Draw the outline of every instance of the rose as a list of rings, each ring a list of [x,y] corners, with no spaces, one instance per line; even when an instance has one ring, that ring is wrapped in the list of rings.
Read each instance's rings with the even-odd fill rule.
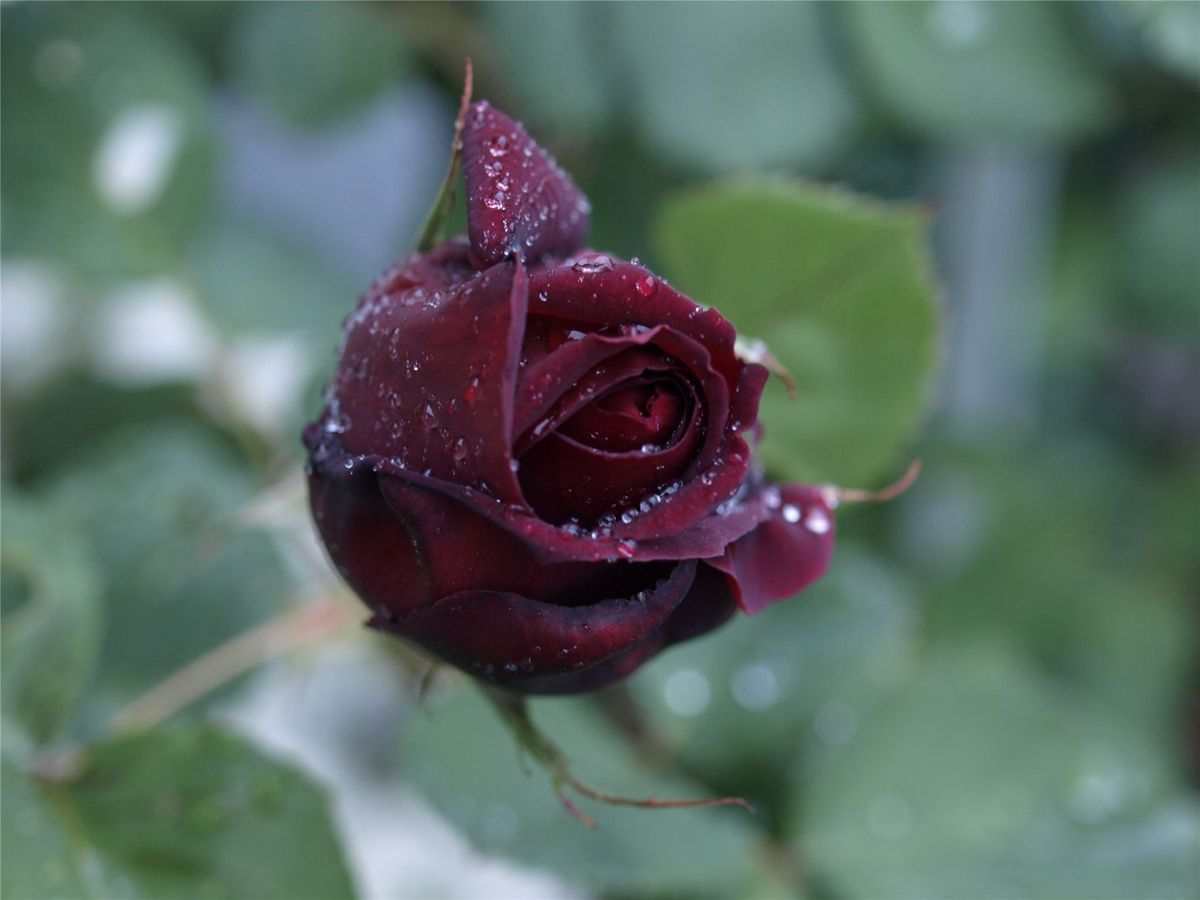
[[[750,613],[800,590],[826,570],[834,541],[830,499],[814,487],[769,485],[755,465],[745,435],[753,436],[765,368],[738,358],[734,328],[715,310],[702,308],[636,262],[582,250],[589,206],[572,181],[513,121],[484,102],[471,108],[461,137],[470,233],[390,269],[368,290],[347,322],[340,361],[321,419],[306,429],[312,509],[328,551],[345,579],[374,611],[370,625],[406,638],[480,678],[516,691],[557,693],[596,689],[630,672],[665,646],[710,631],[740,608]]]

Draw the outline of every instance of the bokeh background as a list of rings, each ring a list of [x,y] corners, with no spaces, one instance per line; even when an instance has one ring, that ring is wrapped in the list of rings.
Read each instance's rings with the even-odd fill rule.
[[[1200,4],[1167,2],[462,4],[6,3],[0,11],[0,331],[2,335],[4,719],[3,876],[4,896],[739,897],[1194,897],[1200,894],[1200,632]],[[845,511],[831,574],[805,595],[662,656],[620,689],[596,698],[536,701],[532,713],[571,756],[577,776],[605,790],[672,797],[742,793],[758,808],[650,812],[588,808],[601,825],[589,832],[569,818],[464,678],[436,672],[419,702],[420,658],[366,632],[312,537],[302,497],[299,427],[318,410],[344,316],[375,273],[409,250],[443,173],[465,55],[474,58],[476,91],[525,121],[593,198],[593,246],[642,259],[771,343],[796,369],[802,397],[791,407],[774,388],[765,408],[774,471],[860,488],[883,485],[919,455],[925,474],[902,500]],[[722,201],[707,185],[746,174],[796,177],[862,194],[808,192],[799,214]],[[781,243],[794,261],[835,254],[824,280],[785,286],[758,251]],[[728,254],[709,254],[710,280],[687,271],[687,233],[708,214]],[[758,300],[794,288],[794,307]]]

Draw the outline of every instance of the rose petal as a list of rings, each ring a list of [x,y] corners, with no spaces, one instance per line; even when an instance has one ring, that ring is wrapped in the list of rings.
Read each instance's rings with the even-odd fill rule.
[[[591,524],[607,513],[614,517],[682,475],[695,453],[700,431],[693,422],[680,439],[656,451],[611,452],[584,445],[561,432],[555,432],[532,448],[520,461],[521,481],[527,501],[540,516],[550,522],[558,524],[572,519]]]
[[[457,280],[458,268],[445,275],[435,270],[430,281],[414,280],[429,273],[418,265],[412,273],[402,269],[369,293],[350,321],[326,426],[342,432],[342,444],[349,453],[383,454],[436,478],[472,483],[508,501],[520,502],[520,488],[511,466],[510,438],[518,356],[526,313],[527,277],[522,265],[501,264],[466,281]]]
[[[736,333],[732,325],[715,310],[703,308],[642,266],[610,258],[608,267],[598,269],[592,265],[576,266],[569,263],[533,271],[530,278],[531,312],[539,316],[553,316],[588,324],[595,328],[624,325],[665,326],[688,337],[705,348],[712,358],[711,366],[728,378],[731,388],[744,364],[736,355],[734,349]],[[749,427],[753,422],[745,421],[742,426]]]
[[[834,516],[817,487],[805,485],[764,488],[762,492],[766,505],[771,511],[770,517],[756,528],[729,546],[723,556],[705,561],[728,575],[738,602],[748,614],[755,614],[773,602],[791,597],[825,573],[832,556],[835,528]]]
[[[760,501],[733,502],[723,514],[713,509],[732,494],[746,477],[747,463],[736,452],[710,470],[716,474],[710,483],[705,478],[679,489],[669,505],[665,501],[627,524],[619,520],[611,526],[588,529],[570,523],[556,526],[543,520],[521,504],[505,504],[479,490],[423,476],[380,457],[367,460],[378,471],[394,477],[380,480],[380,489],[388,497],[399,483],[412,482],[452,498],[521,540],[539,566],[570,562],[619,561],[648,562],[721,556],[728,544],[750,531],[769,514]],[[685,523],[677,532],[642,526],[646,520]],[[742,451],[748,449],[738,438]]]
[[[532,678],[515,686],[523,692],[565,694],[597,690],[632,673],[646,661],[670,645],[702,635],[728,620],[738,609],[724,575],[705,565],[700,565],[688,594],[660,627],[629,649],[587,669],[542,679]]]
[[[416,641],[444,659],[490,682],[523,689],[552,689],[556,677],[581,672],[631,649],[658,629],[689,592],[696,573],[697,561],[688,559],[675,565],[668,576],[653,588],[630,597],[609,598],[586,606],[568,607],[533,600],[520,594],[490,590],[468,591],[450,595],[393,623],[376,616],[369,624]]]
[[[644,377],[615,389],[586,405],[564,422],[557,432],[583,445],[614,453],[630,452],[651,445],[662,448],[676,442],[686,428],[686,424],[694,407],[692,392],[689,385],[679,385],[661,374],[657,377]]]
[[[587,233],[590,204],[564,170],[530,137],[522,126],[483,100],[471,106],[463,133],[463,162],[466,185],[468,230],[473,264],[481,270],[510,256],[533,262],[549,254],[565,256],[582,246]]]

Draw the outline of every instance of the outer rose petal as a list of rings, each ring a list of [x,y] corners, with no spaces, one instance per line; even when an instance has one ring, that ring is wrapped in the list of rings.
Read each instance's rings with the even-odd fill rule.
[[[463,162],[467,193],[467,211],[471,261],[481,270],[510,256],[533,262],[548,254],[564,256],[581,247],[587,233],[590,204],[571,179],[519,124],[484,101],[471,105],[463,132]]]
[[[326,414],[329,428],[342,432],[342,444],[350,453],[386,455],[439,478],[478,485],[511,503],[521,501],[521,489],[511,466],[510,440],[515,382],[528,293],[524,267],[503,263],[462,282],[465,249],[461,245],[449,244],[433,252],[442,256],[444,266],[431,270],[425,260],[395,271],[369,291],[350,320],[333,395],[337,407]]]
[[[831,559],[835,533],[834,515],[816,487],[804,485],[765,488],[762,493],[772,516],[752,531],[730,545],[722,556],[705,561],[729,576],[735,596],[745,612],[754,615],[772,602],[789,598],[824,574]]]
[[[399,470],[400,475],[387,474],[388,464],[376,458],[348,456],[317,428],[305,432],[313,455],[309,478],[311,506],[322,537],[340,571],[363,600],[383,618],[400,618],[445,596],[470,590],[489,590],[518,593],[531,598],[571,606],[589,604],[606,597],[629,596],[647,588],[671,570],[673,562],[641,564],[584,560],[565,560],[544,564],[522,537],[499,526],[488,511],[480,512],[437,487],[453,487]]]
[[[515,593],[482,590],[461,592],[446,597],[393,623],[376,616],[371,625],[417,641],[443,658],[490,681],[529,690],[539,684],[542,690],[561,691],[557,681],[631,650],[659,628],[687,596],[695,577],[698,562],[688,559],[675,565],[668,576],[651,588],[633,596],[601,600],[590,605],[571,607],[536,601]]]

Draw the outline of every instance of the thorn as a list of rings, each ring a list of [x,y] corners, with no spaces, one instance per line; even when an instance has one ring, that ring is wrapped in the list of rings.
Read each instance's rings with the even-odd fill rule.
[[[887,502],[903,495],[914,483],[921,472],[922,464],[920,459],[914,459],[902,476],[891,484],[877,490],[847,489],[832,485],[825,485],[820,488],[822,499],[831,510],[843,503]]]

